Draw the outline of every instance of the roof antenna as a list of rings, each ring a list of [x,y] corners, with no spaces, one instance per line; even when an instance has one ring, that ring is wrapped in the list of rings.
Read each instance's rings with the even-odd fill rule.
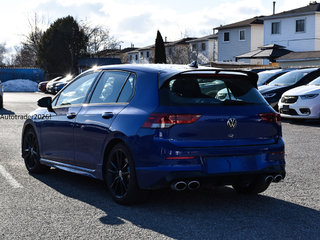
[[[196,59],[195,61],[194,61],[188,65],[189,67],[198,68],[198,63]]]

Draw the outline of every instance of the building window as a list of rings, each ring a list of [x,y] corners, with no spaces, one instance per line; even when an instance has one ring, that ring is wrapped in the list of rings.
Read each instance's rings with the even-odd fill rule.
[[[132,60],[132,55],[130,55],[130,63]]]
[[[298,19],[300,20],[296,20],[296,32],[305,32],[305,20],[303,19]]]
[[[148,50],[147,52],[146,55],[147,53],[147,57],[148,59],[150,55]]]
[[[245,30],[240,30],[239,33],[239,39],[240,41],[244,41],[245,39]]]
[[[203,43],[201,45],[201,50],[204,51],[206,50],[206,45],[207,44]]]
[[[280,22],[272,22],[271,29],[271,34],[280,34]]]
[[[230,33],[228,32],[224,32],[224,42],[226,42],[230,41]]]
[[[197,51],[197,45],[196,44],[192,44],[192,49],[193,51]]]
[[[138,54],[135,55],[135,60],[138,60]]]
[[[144,57],[144,53],[142,52],[140,52],[140,57],[143,58]]]
[[[168,50],[170,56],[172,54],[172,50],[171,46]]]

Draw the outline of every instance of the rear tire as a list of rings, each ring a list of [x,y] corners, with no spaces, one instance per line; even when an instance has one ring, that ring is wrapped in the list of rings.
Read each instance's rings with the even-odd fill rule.
[[[256,194],[264,192],[269,186],[270,184],[270,182],[265,182],[265,176],[263,175],[264,176],[259,176],[250,182],[246,182],[237,184],[233,184],[232,186],[236,192],[243,194]]]
[[[38,141],[35,131],[31,128],[28,128],[24,134],[22,146],[22,155],[24,159],[27,170],[31,173],[42,173],[46,172],[51,168],[48,166],[44,165],[40,163],[40,153]]]
[[[104,180],[113,199],[116,203],[123,205],[130,205],[138,203],[144,200],[146,196],[146,192],[140,189],[139,189],[136,178],[134,162],[131,154],[128,148],[122,143],[118,143],[111,151],[107,157],[103,172],[104,176]]]

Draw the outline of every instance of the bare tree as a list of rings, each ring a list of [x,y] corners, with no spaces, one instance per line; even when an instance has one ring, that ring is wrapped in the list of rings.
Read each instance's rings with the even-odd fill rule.
[[[168,54],[167,55],[167,62],[173,64],[186,64],[190,63],[190,50],[189,45],[177,45],[173,47],[172,47]]]
[[[6,46],[6,44],[4,43],[0,43],[0,66],[4,66],[5,64],[5,55],[7,51]]]
[[[24,35],[25,39],[25,40],[21,42],[21,46],[17,47],[16,48],[16,55],[14,60],[14,64],[17,66],[26,67],[34,67],[37,65],[36,60],[38,52],[40,40],[43,34],[43,28],[47,28],[49,24],[49,21],[44,21],[44,17],[40,17],[36,12],[33,17],[29,17],[28,20],[29,30],[28,34]]]
[[[110,34],[110,30],[109,29],[105,27],[100,25],[92,26],[88,23],[83,21],[81,25],[88,39],[88,44],[87,51],[90,55],[94,55],[100,51],[108,49],[116,49],[120,47],[121,41],[118,41],[115,37]]]

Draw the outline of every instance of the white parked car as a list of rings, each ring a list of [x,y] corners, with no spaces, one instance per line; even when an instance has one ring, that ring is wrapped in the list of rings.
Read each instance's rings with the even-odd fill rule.
[[[0,82],[0,109],[4,108],[3,107],[3,86],[1,80]]]
[[[282,117],[290,118],[313,119],[320,119],[320,76],[307,85],[302,86],[294,88],[283,93],[283,94],[279,103],[279,111]]]

